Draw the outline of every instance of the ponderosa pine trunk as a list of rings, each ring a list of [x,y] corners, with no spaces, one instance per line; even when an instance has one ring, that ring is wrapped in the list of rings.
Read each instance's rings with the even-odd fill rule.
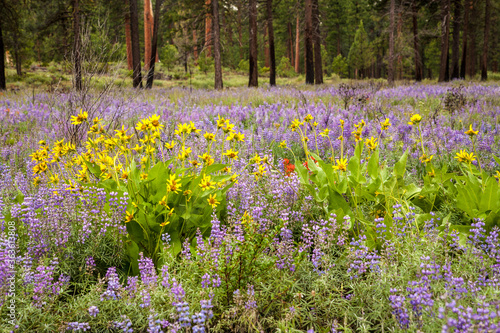
[[[296,34],[295,53],[295,72],[299,74],[300,66],[299,54],[300,50],[300,35],[299,37],[300,31],[300,27],[299,14],[297,14],[296,23]]]
[[[205,26],[205,53],[207,58],[211,57],[212,55],[212,30],[211,32],[212,26],[212,13],[211,15],[212,9],[211,4],[211,0],[206,0],[205,3],[206,7]]]
[[[454,0],[453,30],[452,41],[452,51],[451,74],[451,79],[456,79],[460,77],[459,59],[460,45],[459,46],[460,40],[460,31],[461,9],[461,0]]]
[[[124,16],[125,22],[125,33],[126,41],[127,61],[127,65],[129,70],[132,70],[133,68],[132,44],[131,37],[131,27],[130,16],[130,12],[126,12]]]
[[[0,91],[2,90],[6,90],[6,86],[5,67],[5,53],[3,37],[2,30],[2,17],[0,17]]]
[[[144,47],[145,51],[144,66],[146,71],[150,69],[150,63],[152,48],[152,37],[154,26],[151,0],[144,0]]]
[[[388,82],[391,86],[394,82],[394,40],[395,18],[395,0],[390,0],[390,20],[389,43],[389,48],[388,71],[388,77],[387,75]]]
[[[413,35],[414,48],[415,68],[415,81],[421,81],[423,76],[422,63],[420,53],[420,44],[418,32],[418,23],[417,19],[418,13],[418,8],[414,0],[412,6],[412,13]]]
[[[274,36],[273,19],[272,0],[266,0],[267,10],[267,26],[269,46],[270,74],[270,86],[276,86],[276,62],[275,53]]]
[[[314,84],[314,75],[313,42],[313,36],[312,13],[312,0],[306,0],[305,3],[305,68],[306,75],[305,82],[307,84]]]
[[[140,49],[139,34],[138,13],[138,9],[137,0],[129,0],[131,26],[132,55],[133,63],[133,88],[143,88],[142,81],[141,64]]]
[[[78,91],[82,89],[82,70],[81,66],[80,33],[80,21],[79,4],[79,0],[73,0],[73,30],[74,34],[73,47],[73,54],[74,76],[74,88]]]
[[[150,56],[148,60],[150,65],[147,77],[146,88],[151,89],[153,85],[156,58],[157,50],[158,39],[158,35],[160,20],[159,21],[160,15],[161,6],[163,0],[156,0],[155,7],[154,17],[153,30],[151,46]]]
[[[219,15],[219,7],[218,0],[212,0],[213,18],[213,23],[212,27],[213,35],[214,63],[215,78],[214,87],[215,89],[219,90],[223,89],[222,69],[221,60],[220,30]]]
[[[292,23],[290,22],[289,21],[287,25],[288,33],[287,53],[287,56],[290,62],[291,66],[294,66],[294,57],[293,38]]]
[[[319,0],[313,0],[312,6],[312,13],[314,41],[314,66],[315,70],[314,72],[315,84],[323,84],[323,70],[322,66],[321,45],[320,20],[319,17]]]
[[[450,0],[441,0],[441,6],[442,4],[441,12],[442,16],[441,31],[441,45],[440,68],[438,82],[448,81],[449,77],[446,76],[448,69],[449,40],[449,32],[450,10]]]
[[[249,63],[249,87],[258,87],[258,57],[257,34],[257,0],[249,0]]]
[[[488,65],[487,67],[488,51],[489,36],[490,28],[490,0],[485,0],[485,26],[484,31],[483,48],[482,61],[481,80],[486,82],[487,78],[487,71]]]
[[[463,34],[462,39],[463,37],[462,55],[460,73],[460,78],[465,79],[466,75],[468,71],[468,61],[467,57],[468,53],[468,48],[469,26],[469,19],[470,7],[471,5],[469,0],[465,0],[464,7],[464,15]]]

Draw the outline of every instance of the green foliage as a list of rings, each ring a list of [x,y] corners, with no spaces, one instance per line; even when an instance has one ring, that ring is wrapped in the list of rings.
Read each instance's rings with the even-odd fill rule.
[[[238,69],[242,72],[248,73],[249,69],[249,60],[241,59],[238,66]]]
[[[173,67],[177,62],[178,54],[177,48],[174,45],[170,44],[166,44],[161,48],[160,57],[161,62],[162,62],[169,72]]]
[[[204,51],[205,52],[201,52],[198,58],[198,66],[200,70],[201,71],[205,73],[205,74],[210,71],[213,71],[214,67],[214,61],[212,57],[208,57],[206,56],[206,52]]]
[[[334,73],[338,75],[342,78],[344,78],[348,76],[348,65],[347,61],[343,56],[339,54],[334,59],[331,66],[333,73]]]
[[[293,77],[297,76],[297,72],[296,74],[293,67],[290,63],[290,59],[287,57],[282,57],[279,64],[276,69],[278,77]]]
[[[369,68],[373,61],[373,54],[369,40],[366,32],[363,25],[363,21],[361,21],[355,35],[354,41],[349,51],[348,60],[349,64],[353,67],[362,72],[358,74],[364,75],[363,71]]]

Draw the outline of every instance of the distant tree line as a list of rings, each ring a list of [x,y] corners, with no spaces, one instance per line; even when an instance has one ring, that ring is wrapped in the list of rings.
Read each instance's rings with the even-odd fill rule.
[[[69,61],[72,65],[75,89],[81,88],[82,70],[85,60],[81,43],[82,33],[90,33],[90,40],[108,50],[118,47],[120,51],[102,55],[103,61],[118,61],[126,59],[132,74],[134,87],[142,87],[145,76],[147,89],[153,85],[155,62],[162,61],[169,68],[174,64],[181,64],[188,73],[190,66],[199,66],[202,71],[214,70],[215,89],[223,88],[223,68],[248,71],[249,86],[258,86],[259,72],[269,72],[269,85],[276,85],[276,75],[305,74],[306,84],[322,84],[324,75],[336,74],[341,77],[361,79],[368,78],[386,78],[390,82],[397,80],[421,80],[425,78],[436,78],[440,81],[462,78],[474,78],[478,73],[483,81],[487,79],[488,71],[497,73],[500,56],[500,0],[494,0],[189,0],[0,0],[0,89],[5,89],[5,64],[8,59],[15,65],[17,75],[23,75],[23,68],[33,63],[45,64],[54,61]]]

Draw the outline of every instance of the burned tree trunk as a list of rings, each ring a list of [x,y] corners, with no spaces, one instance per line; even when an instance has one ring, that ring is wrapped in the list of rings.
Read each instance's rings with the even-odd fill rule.
[[[128,68],[129,70],[133,69],[132,52],[131,30],[130,12],[129,12],[125,14],[125,34],[126,42],[127,58],[127,62]]]
[[[389,43],[389,48],[388,71],[388,80],[389,84],[393,84],[394,82],[394,40],[395,18],[395,0],[390,0],[390,20]]]
[[[267,0],[266,4],[267,6],[267,26],[269,46],[270,74],[270,85],[275,87],[276,83],[276,66],[275,51],[274,38],[273,19],[272,4],[272,0]]]
[[[147,89],[151,89],[153,85],[154,78],[155,64],[156,60],[158,36],[160,11],[163,0],[156,0],[154,17],[153,30],[151,50],[148,61],[150,65],[147,78],[146,87]]]
[[[415,63],[415,80],[417,81],[421,81],[423,76],[422,63],[420,53],[420,43],[418,33],[418,23],[417,21],[418,9],[414,1],[412,4],[412,12],[413,34],[414,49]]]
[[[257,31],[257,0],[249,0],[249,39],[250,43],[249,48],[249,87],[258,87],[258,66]]]
[[[306,76],[305,80],[306,84],[314,84],[314,71],[313,48],[313,37],[312,14],[312,0],[306,0],[305,5],[305,68]]]
[[[323,84],[323,70],[322,66],[321,45],[320,23],[319,16],[319,0],[313,0],[313,5],[312,9],[313,21],[314,47],[314,68],[315,68],[314,72],[315,84]]]
[[[461,0],[454,0],[453,30],[452,51],[451,74],[451,79],[456,79],[460,77],[459,60],[459,51],[460,45],[459,47],[460,37],[460,27],[461,5]]]
[[[490,0],[485,0],[485,20],[484,37],[483,46],[482,63],[481,80],[486,82],[487,78],[487,69],[488,47],[489,38],[490,26]]]
[[[219,12],[218,0],[212,0],[213,18],[213,24],[212,28],[213,32],[213,37],[214,59],[214,63],[215,77],[214,88],[218,90],[223,89],[222,69],[221,60],[221,54],[220,35]]]
[[[80,23],[79,4],[79,0],[73,0],[73,25],[74,35],[73,48],[74,82],[74,88],[78,91],[82,89],[82,70],[81,66],[80,33]]]
[[[132,43],[133,75],[133,87],[135,88],[139,87],[142,88],[141,59],[140,54],[139,31],[138,16],[138,11],[137,0],[129,0],[130,13],[131,23],[131,39]]]
[[[2,19],[0,16],[0,91],[2,90],[6,90],[6,86],[5,67],[5,52],[3,39],[2,28]]]
[[[449,42],[449,32],[450,10],[450,0],[442,0],[442,12],[441,35],[441,47],[440,68],[438,82],[448,81],[449,77],[446,76],[448,69]]]

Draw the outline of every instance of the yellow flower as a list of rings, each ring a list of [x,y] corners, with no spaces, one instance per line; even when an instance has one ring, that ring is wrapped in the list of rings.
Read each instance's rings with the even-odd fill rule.
[[[282,148],[287,148],[287,144],[285,140],[281,141],[279,145],[281,149]]]
[[[472,123],[469,128],[470,129],[466,131],[465,134],[466,134],[470,137],[472,138],[473,137],[478,134],[479,131],[474,131],[472,127]]]
[[[362,128],[357,128],[356,130],[352,132],[352,133],[355,138],[355,140],[356,142],[361,140],[362,130]]]
[[[134,219],[134,215],[133,212],[126,211],[126,214],[125,223],[127,223],[133,220]]]
[[[373,138],[373,135],[370,139],[366,139],[365,143],[367,147],[371,150],[375,150],[378,144],[377,141],[377,139]]]
[[[116,136],[120,138],[124,136],[126,136],[126,131],[127,133],[128,129],[125,129],[124,126],[123,124],[121,130],[115,130],[116,134]]]
[[[135,128],[138,131],[145,131],[151,127],[150,121],[147,119],[142,119],[142,120],[138,122]]]
[[[196,128],[196,127],[192,121],[190,121],[190,124],[191,132],[193,132],[197,134],[198,134],[202,131],[201,130]]]
[[[413,115],[410,119],[410,122],[407,123],[410,125],[417,125],[421,122],[422,118],[419,114],[417,114]]]
[[[315,118],[310,114],[307,114],[304,119],[305,122],[309,122]]]
[[[384,122],[380,122],[382,131],[385,130],[386,130],[392,125],[389,120],[389,118],[386,118]]]
[[[244,142],[245,135],[240,132],[239,131],[236,135],[235,133],[235,139],[240,142]]]
[[[35,177],[33,180],[33,184],[35,187],[39,185],[41,181],[39,177]]]
[[[148,174],[146,173],[141,173],[140,176],[141,180],[146,180],[148,176]]]
[[[238,183],[237,177],[238,179],[239,174],[236,174],[236,173],[231,176],[231,181],[236,184],[237,183]]]
[[[57,174],[54,175],[49,177],[50,180],[49,183],[52,183],[56,185],[59,184],[60,180]]]
[[[340,120],[340,127],[343,128],[344,126],[344,120],[340,119],[339,122]]]
[[[496,179],[500,181],[500,171],[497,170],[496,173],[497,174],[493,177],[498,178]]]
[[[428,172],[428,175],[431,177],[435,177],[435,171],[433,168],[432,170]]]
[[[171,143],[165,143],[165,147],[170,150],[173,149],[176,144],[176,142],[175,141],[171,141]]]
[[[347,159],[336,159],[336,164],[338,165],[333,166],[334,171],[335,170],[339,170],[345,172],[347,171],[347,166],[348,164]]]
[[[207,175],[204,175],[203,179],[201,180],[199,185],[204,191],[211,188],[215,188],[215,186],[216,182],[212,182],[211,180],[211,176]]]
[[[259,177],[264,176],[266,173],[267,172],[264,166],[265,165],[259,165],[259,167],[257,171],[252,173],[255,177],[257,179],[259,179]]]
[[[163,125],[159,123],[160,116],[155,114],[151,116],[149,120],[151,125],[154,128],[152,129],[158,130],[164,127],[163,126]]]
[[[188,196],[192,194],[192,191],[190,190],[185,190],[183,193],[183,195],[187,197]]]
[[[305,135],[302,139],[303,142],[308,142],[309,140],[310,139],[306,136]]]
[[[320,131],[320,135],[324,137],[328,137],[329,133],[330,130],[327,128],[325,128],[321,133]]]
[[[207,132],[204,134],[204,138],[208,141],[215,141],[215,134],[210,132]]]
[[[234,129],[234,124],[232,124],[228,121],[230,120],[226,120],[224,127],[221,129],[227,134],[228,132],[232,132],[234,131],[233,127]]]
[[[153,146],[149,146],[149,144],[146,148],[145,153],[148,154],[154,154],[155,150],[155,147]]]
[[[131,149],[137,152],[141,152],[142,151],[144,147],[143,146],[139,146],[137,143],[136,146],[133,148]]]
[[[183,135],[181,134],[190,134],[192,129],[190,125],[186,123],[182,124],[178,124],[177,126],[177,130],[175,130],[175,134],[181,136]]]
[[[88,113],[85,111],[84,113],[81,109],[80,112],[77,116],[71,116],[71,123],[74,125],[78,125],[86,121],[87,121],[88,117]]]
[[[293,123],[290,125],[291,130],[294,131],[301,125],[304,124],[297,119],[295,119],[291,122]]]
[[[101,119],[100,119],[97,117],[93,119],[93,124],[97,125],[98,124],[103,120]]]
[[[337,138],[337,139],[341,141],[345,140],[344,139],[344,137],[342,135]]]
[[[167,197],[165,196],[163,196],[161,200],[160,199],[159,204],[163,206],[168,207],[167,204]]]
[[[235,140],[236,133],[234,132],[230,132],[226,139],[226,141],[231,141]]]
[[[466,150],[462,150],[459,152],[455,154],[457,155],[453,158],[455,158],[459,161],[457,162],[461,162],[469,164],[475,161],[475,157],[472,152],[470,154],[465,151]]]
[[[219,114],[218,116],[217,123],[218,128],[222,128],[224,125],[226,121],[222,116],[221,118]]]
[[[167,181],[167,192],[171,192],[178,193],[179,190],[181,186],[180,181],[181,183],[181,180],[177,178],[175,174],[171,174],[168,180]]]
[[[41,140],[37,143],[39,143],[39,145],[44,146],[46,145],[46,141],[45,140]]]
[[[212,206],[212,208],[216,208],[218,204],[221,204],[219,203],[221,202],[217,201],[216,196],[215,194],[211,194],[207,200],[210,206]]]
[[[238,151],[234,151],[231,149],[228,150],[224,153],[222,154],[224,155],[231,159],[237,159],[238,157]]]
[[[129,173],[128,171],[123,171],[120,178],[125,180],[128,179]]]
[[[319,124],[315,121],[313,124],[314,127],[317,127],[318,125]]]
[[[171,223],[169,222],[171,221],[165,221],[161,223],[160,226],[163,227]]]
[[[425,153],[419,158],[421,161],[421,163],[426,163],[431,162],[431,161],[433,157],[433,155],[429,156],[428,157]]]
[[[231,173],[231,167],[227,167],[227,166],[223,168],[222,171],[226,173]]]
[[[262,162],[262,158],[257,154],[250,160],[251,163],[260,164]]]
[[[199,161],[197,160],[192,160],[190,161],[189,161],[191,165],[195,167],[199,165]]]
[[[198,157],[203,160],[205,164],[210,165],[212,165],[214,162],[214,160],[209,154],[205,153],[204,154],[200,156],[199,154]]]

